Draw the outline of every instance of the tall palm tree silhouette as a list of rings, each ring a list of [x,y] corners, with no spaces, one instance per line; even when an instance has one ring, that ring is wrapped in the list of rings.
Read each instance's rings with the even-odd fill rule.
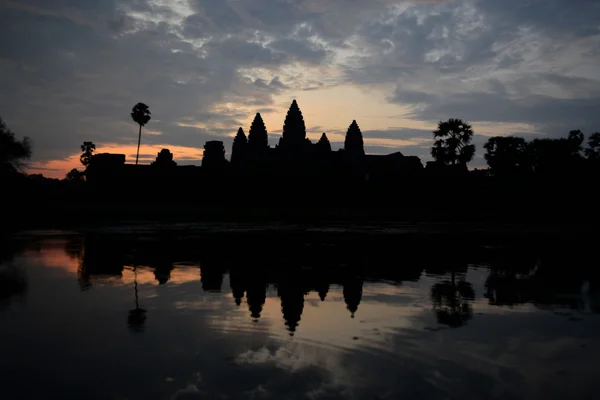
[[[135,304],[135,309],[129,311],[128,320],[128,327],[135,333],[144,331],[144,326],[146,319],[146,310],[139,306],[138,288],[137,277],[137,266],[134,265],[133,269],[134,275],[134,282]]]
[[[132,119],[139,125],[139,131],[138,144],[136,158],[136,165],[138,164],[139,152],[141,140],[142,125],[143,126],[149,122],[151,118],[151,113],[148,106],[143,103],[137,103],[133,108],[131,114]]]

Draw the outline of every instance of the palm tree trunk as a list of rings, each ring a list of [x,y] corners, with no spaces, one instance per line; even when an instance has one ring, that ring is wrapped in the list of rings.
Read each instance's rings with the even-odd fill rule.
[[[136,165],[138,164],[139,152],[141,140],[141,132],[142,126],[140,123],[139,127],[139,131],[138,142],[136,158]]]

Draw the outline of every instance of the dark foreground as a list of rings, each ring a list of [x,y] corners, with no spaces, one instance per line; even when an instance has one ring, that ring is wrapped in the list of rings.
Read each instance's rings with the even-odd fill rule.
[[[4,238],[0,258],[0,365],[1,399],[61,398],[72,399],[394,399],[402,398],[595,399],[600,390],[597,374],[600,365],[600,286],[591,235],[576,231],[462,231],[412,225],[311,228],[237,225],[126,226],[90,229],[82,233],[51,231],[22,233]]]

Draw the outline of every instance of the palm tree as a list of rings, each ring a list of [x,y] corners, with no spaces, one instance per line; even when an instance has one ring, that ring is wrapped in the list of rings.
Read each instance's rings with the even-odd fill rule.
[[[14,133],[10,130],[1,117],[0,119],[0,172],[5,171],[10,171],[14,172],[20,170],[23,165],[23,161],[29,159],[31,156],[31,141],[28,137],[24,137],[21,141],[17,140]]]
[[[585,150],[585,153],[588,160],[596,161],[600,160],[600,131],[595,133],[591,134],[588,140],[588,146]]]
[[[143,103],[137,103],[133,108],[131,114],[132,119],[139,125],[139,131],[138,144],[136,158],[136,165],[138,164],[139,152],[140,145],[141,141],[141,137],[142,127],[150,121],[151,117],[151,113],[148,106]]]
[[[465,165],[472,160],[475,152],[475,146],[470,143],[473,136],[473,130],[470,124],[460,119],[454,119],[452,118],[447,121],[439,122],[437,130],[433,132],[435,141],[430,153],[436,161],[448,165],[456,165],[458,164]]]
[[[90,141],[85,141],[81,146],[82,155],[80,157],[80,162],[86,167],[90,164],[93,153],[96,149],[96,147],[94,143]]]

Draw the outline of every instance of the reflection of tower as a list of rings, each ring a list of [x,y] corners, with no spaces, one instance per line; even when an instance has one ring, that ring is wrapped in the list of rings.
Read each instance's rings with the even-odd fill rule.
[[[82,258],[84,247],[84,241],[82,236],[69,236],[65,244],[65,253],[70,257],[79,260],[83,259]]]
[[[354,277],[345,281],[343,285],[343,292],[344,300],[346,304],[347,308],[351,313],[351,317],[354,318],[354,315],[357,310],[361,300],[362,296],[363,279],[359,277]]]
[[[154,265],[153,264],[154,270],[154,274],[156,279],[160,285],[165,284],[169,281],[171,271],[174,269],[172,263],[167,261],[163,261]]]
[[[281,299],[282,311],[285,322],[285,324],[290,332],[290,336],[293,336],[296,329],[301,318],[304,302],[304,291],[297,284],[295,285],[289,281],[277,287],[278,295]]]
[[[257,321],[261,314],[266,298],[267,285],[262,281],[258,280],[254,280],[249,283],[247,290],[247,301],[250,313],[252,318]]]
[[[201,263],[201,279],[202,287],[204,291],[215,292],[219,292],[221,291],[224,275],[224,270],[223,266],[218,263],[216,263],[212,260],[206,260]]]
[[[231,270],[229,275],[230,287],[237,306],[240,306],[242,298],[244,297],[245,289],[245,277],[238,274],[232,271]]]
[[[78,279],[82,289],[88,289],[91,285],[91,276],[122,276],[123,268],[125,264],[125,258],[126,250],[125,243],[105,236],[97,235],[90,235],[85,237],[82,261],[78,270]]]
[[[326,281],[318,281],[316,285],[315,284],[315,288],[318,293],[321,300],[322,301],[324,301],[328,293],[329,289],[329,283]]]

